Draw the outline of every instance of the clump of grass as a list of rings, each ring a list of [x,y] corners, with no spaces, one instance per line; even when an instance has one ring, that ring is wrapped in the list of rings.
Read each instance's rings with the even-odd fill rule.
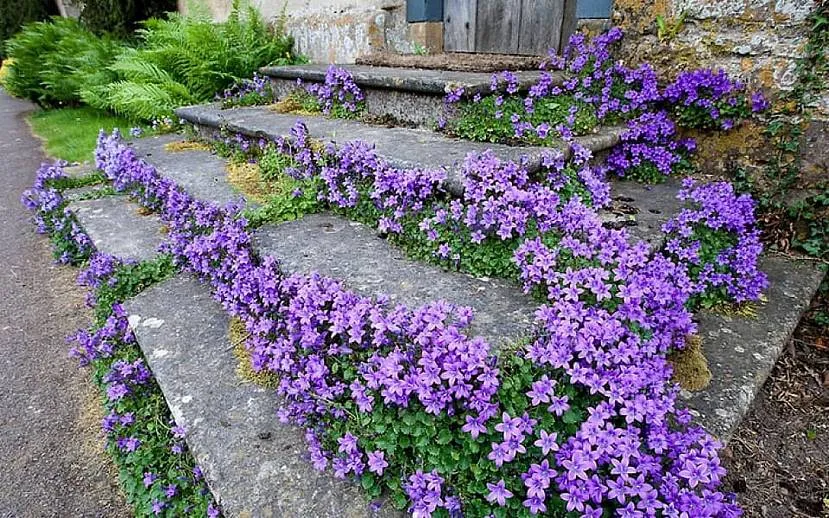
[[[235,317],[230,320],[228,335],[230,341],[233,347],[233,353],[238,361],[237,369],[237,373],[242,379],[256,384],[269,389],[277,389],[279,381],[278,378],[274,373],[266,371],[256,372],[251,365],[251,354],[245,345],[249,335],[240,319]]]
[[[101,110],[88,107],[71,107],[34,112],[31,116],[30,120],[33,132],[43,140],[46,153],[52,157],[70,162],[82,162],[92,160],[99,132],[102,128],[107,132],[111,132],[114,128],[118,128],[125,132],[136,125],[126,119]]]
[[[674,368],[673,377],[674,381],[678,383],[682,389],[693,391],[701,390],[709,385],[712,377],[707,360],[702,349],[701,339],[698,335],[694,335],[687,340],[685,349],[672,352],[668,357]]]
[[[211,147],[206,143],[201,141],[183,140],[184,141],[171,142],[164,145],[165,151],[172,152],[197,151],[210,151]]]

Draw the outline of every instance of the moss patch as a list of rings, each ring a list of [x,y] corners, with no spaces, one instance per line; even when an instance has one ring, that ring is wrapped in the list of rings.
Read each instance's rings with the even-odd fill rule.
[[[266,190],[262,184],[259,165],[255,163],[231,161],[226,166],[227,175],[228,181],[248,198],[260,203],[264,203],[267,194]]]
[[[712,312],[721,315],[732,317],[738,317],[750,319],[755,319],[757,316],[758,304],[753,302],[744,302],[742,303],[723,303],[715,305],[709,309]],[[763,303],[767,301],[766,295],[761,295],[760,301]]]
[[[266,371],[256,372],[251,365],[251,354],[245,345],[249,335],[240,319],[235,317],[230,320],[228,332],[228,336],[233,348],[233,353],[238,361],[237,373],[242,379],[270,389],[277,389],[279,381],[278,378],[274,373]]]
[[[701,339],[697,334],[687,339],[685,350],[671,352],[668,359],[674,367],[673,380],[679,384],[682,389],[693,391],[698,391],[708,386],[712,376],[701,346]]]
[[[289,96],[282,100],[267,106],[268,109],[277,113],[285,114],[310,115],[319,115],[320,111],[314,111],[310,110],[295,96]]]
[[[206,143],[199,141],[184,140],[186,141],[171,142],[164,145],[165,151],[171,152],[194,151],[210,151],[211,147]]]

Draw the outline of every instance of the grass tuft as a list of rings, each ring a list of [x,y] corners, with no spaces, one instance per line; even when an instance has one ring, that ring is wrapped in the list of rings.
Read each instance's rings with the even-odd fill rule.
[[[92,160],[99,132],[102,128],[110,133],[114,128],[118,128],[124,133],[136,125],[125,119],[101,110],[88,107],[72,107],[41,111],[37,111],[30,116],[30,120],[33,132],[43,140],[46,153],[52,157],[70,162],[82,162]]]

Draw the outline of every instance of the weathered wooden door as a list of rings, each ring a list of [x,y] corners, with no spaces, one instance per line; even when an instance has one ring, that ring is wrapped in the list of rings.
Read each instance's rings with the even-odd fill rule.
[[[545,55],[549,49],[560,50],[575,29],[576,19],[576,0],[444,0],[444,50],[452,52],[481,52],[514,54]]]

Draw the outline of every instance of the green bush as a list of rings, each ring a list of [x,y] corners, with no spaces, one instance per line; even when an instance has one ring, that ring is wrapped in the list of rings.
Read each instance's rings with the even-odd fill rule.
[[[114,79],[114,75],[108,68],[122,49],[121,43],[108,37],[98,37],[83,27],[76,19],[54,17],[48,21],[29,23],[6,44],[7,53],[14,60],[8,67],[8,73],[4,80],[4,86],[11,94],[32,100],[45,107],[79,103],[80,99],[80,89],[95,84],[104,84]]]
[[[82,91],[83,100],[93,106],[106,109],[135,120],[149,120],[170,115],[173,109],[182,105],[210,101],[216,94],[240,79],[250,77],[259,67],[271,64],[285,64],[297,61],[291,51],[293,42],[280,26],[271,30],[254,7],[241,8],[236,0],[228,21],[218,24],[203,15],[184,16],[173,12],[168,19],[149,19],[138,32],[140,43],[137,49],[128,49],[118,56],[110,68],[117,76],[117,80],[105,85],[93,86]]]

